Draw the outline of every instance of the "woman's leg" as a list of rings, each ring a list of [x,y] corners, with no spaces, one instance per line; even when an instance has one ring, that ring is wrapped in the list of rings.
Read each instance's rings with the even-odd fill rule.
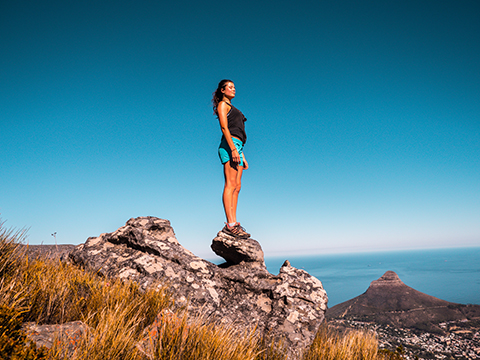
[[[238,196],[241,188],[241,180],[243,169],[243,167],[241,166],[232,167],[230,160],[224,164],[224,170],[225,184],[223,194],[223,202],[225,213],[227,219],[227,223],[236,223],[236,212],[238,200]]]
[[[239,193],[241,189],[241,180],[243,172],[243,166],[239,166],[237,167],[236,176],[236,185],[235,189],[233,193],[232,202],[232,206],[233,216],[235,220],[235,222],[237,222],[236,218],[236,214],[238,199]]]

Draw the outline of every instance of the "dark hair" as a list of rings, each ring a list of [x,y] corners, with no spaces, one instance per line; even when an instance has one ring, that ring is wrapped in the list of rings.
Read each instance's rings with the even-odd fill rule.
[[[217,107],[219,103],[223,100],[223,95],[222,91],[229,82],[233,83],[233,81],[228,79],[224,79],[219,82],[217,89],[213,92],[213,95],[212,102],[214,114],[218,114],[217,111]]]

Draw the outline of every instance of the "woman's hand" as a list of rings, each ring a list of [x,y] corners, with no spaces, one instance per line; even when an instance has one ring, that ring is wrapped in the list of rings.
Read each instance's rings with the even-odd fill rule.
[[[244,170],[247,170],[249,167],[248,162],[247,162],[245,157],[243,153],[242,154],[243,160],[244,166],[243,164]]]
[[[232,156],[232,161],[237,164],[240,163],[241,159],[238,151],[236,148],[231,152]]]

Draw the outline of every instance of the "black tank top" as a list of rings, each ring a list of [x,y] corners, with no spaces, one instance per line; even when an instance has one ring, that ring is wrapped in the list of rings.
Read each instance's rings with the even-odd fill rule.
[[[231,104],[227,103],[231,108],[227,115],[228,125],[229,130],[231,135],[241,140],[245,145],[247,137],[245,130],[245,121],[247,120],[241,111],[236,108]]]

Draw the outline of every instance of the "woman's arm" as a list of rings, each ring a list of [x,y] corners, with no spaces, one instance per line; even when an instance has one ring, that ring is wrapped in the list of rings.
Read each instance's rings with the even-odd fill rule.
[[[233,163],[240,163],[240,156],[233,142],[232,137],[228,128],[228,122],[227,115],[229,110],[229,106],[222,100],[218,105],[217,109],[221,130],[231,150]]]

